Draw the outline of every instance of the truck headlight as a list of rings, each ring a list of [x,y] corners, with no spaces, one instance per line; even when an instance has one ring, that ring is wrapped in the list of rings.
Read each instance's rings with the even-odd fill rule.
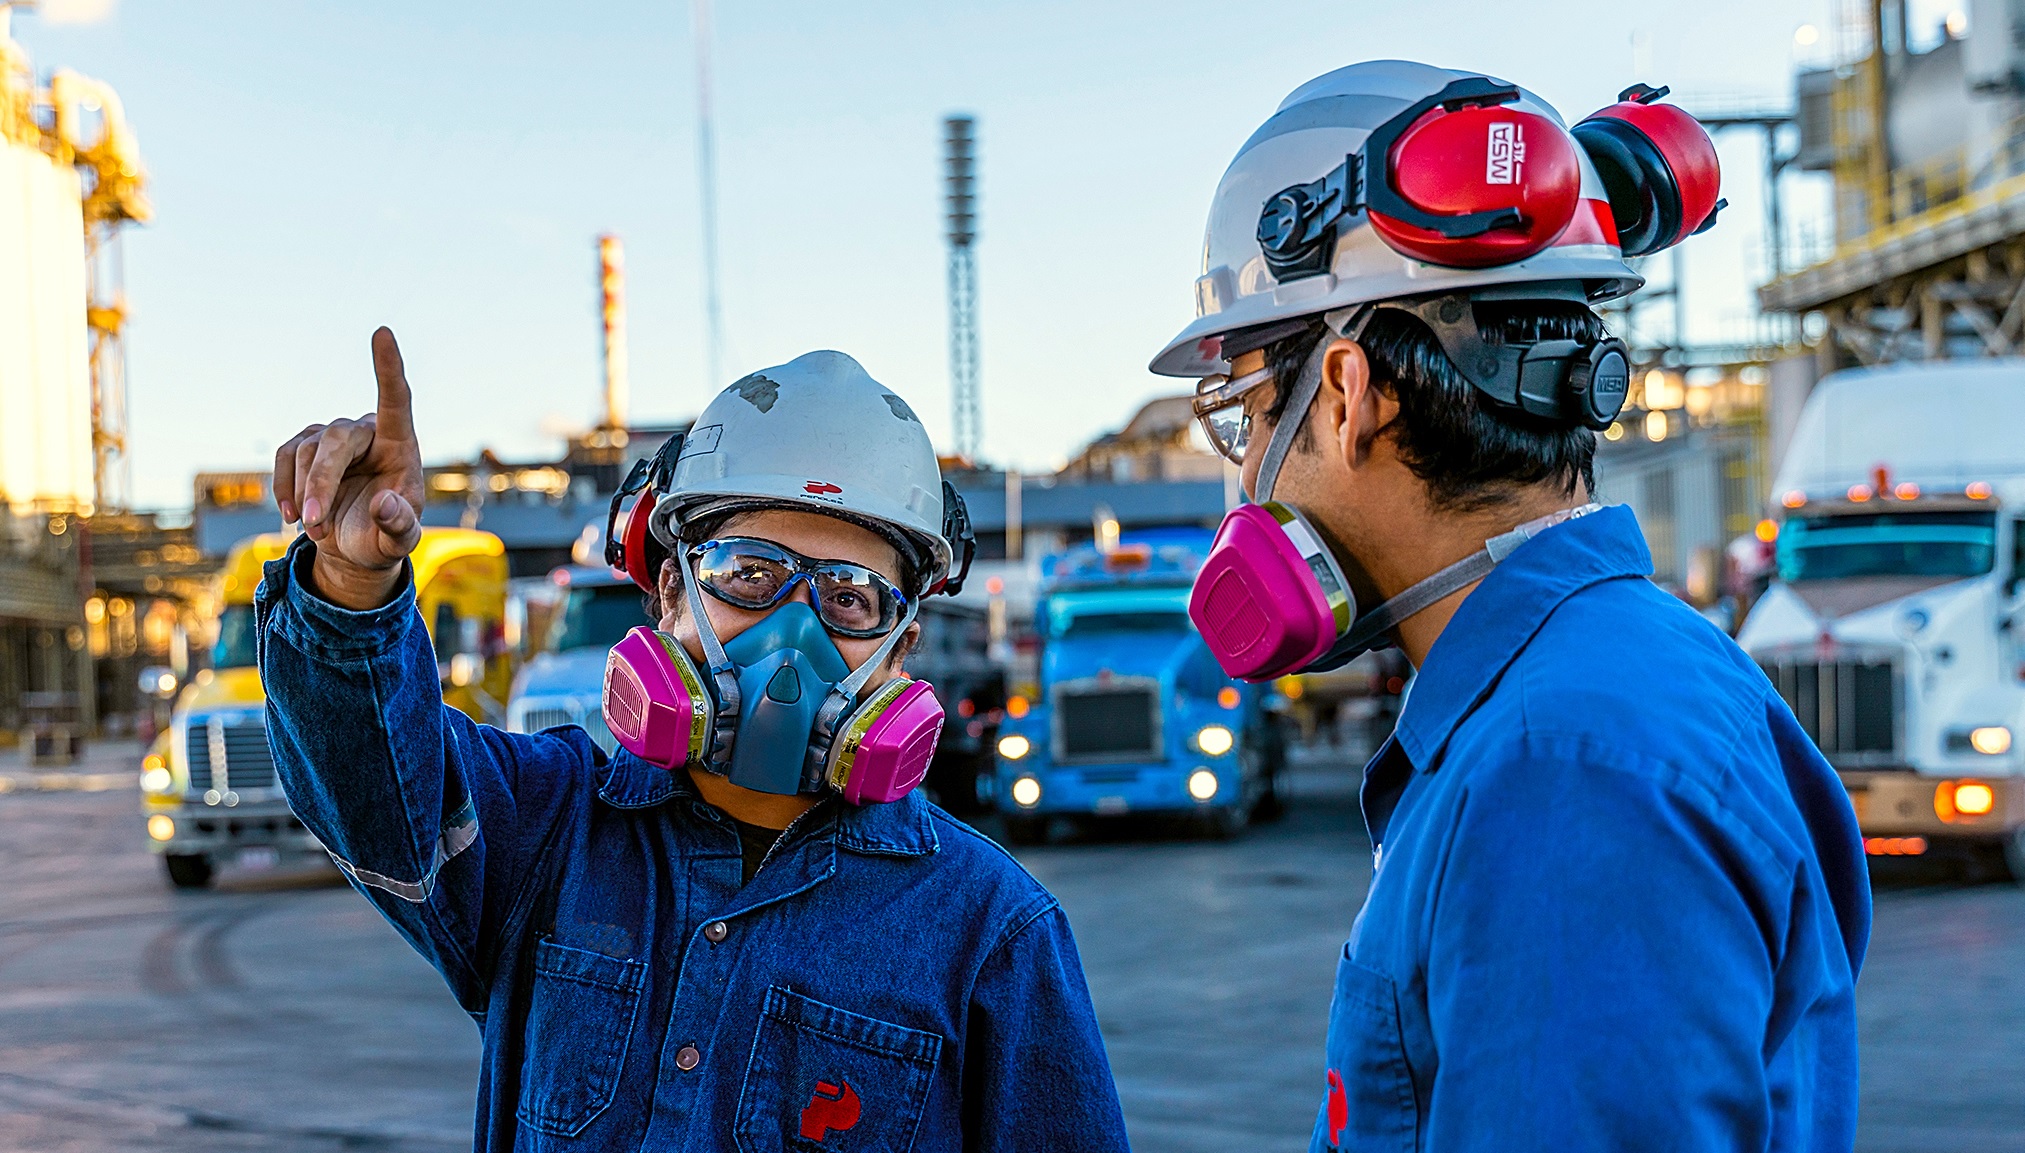
[[[1017,734],[1009,734],[1000,738],[997,745],[997,750],[1000,756],[1010,761],[1016,761],[1025,757],[1031,750],[1031,742],[1024,736]]]
[[[147,830],[150,837],[155,840],[164,842],[172,840],[176,834],[176,827],[174,819],[164,814],[155,814],[147,820]]]
[[[143,792],[157,794],[169,792],[173,786],[173,776],[167,768],[163,757],[159,754],[151,754],[144,758],[142,771],[139,778],[139,786]]]
[[[1186,786],[1191,797],[1200,802],[1207,802],[1215,797],[1219,788],[1219,783],[1215,774],[1206,768],[1199,768],[1188,777]]]
[[[1222,725],[1212,724],[1203,727],[1195,734],[1195,743],[1198,749],[1208,756],[1220,756],[1229,752],[1235,743],[1231,730]]]
[[[2002,755],[2010,750],[2012,743],[2012,734],[2006,726],[1986,726],[1973,729],[1969,735],[1969,744],[1976,752],[1986,755]]]
[[[1039,781],[1032,777],[1023,776],[1015,780],[1011,786],[1010,793],[1014,801],[1022,807],[1030,808],[1038,804],[1042,791]]]

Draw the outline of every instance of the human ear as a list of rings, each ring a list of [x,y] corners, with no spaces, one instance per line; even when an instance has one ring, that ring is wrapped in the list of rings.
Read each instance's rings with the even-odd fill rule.
[[[910,624],[888,657],[887,664],[888,669],[896,673],[901,671],[905,660],[917,647],[921,633],[921,625],[917,622]]]

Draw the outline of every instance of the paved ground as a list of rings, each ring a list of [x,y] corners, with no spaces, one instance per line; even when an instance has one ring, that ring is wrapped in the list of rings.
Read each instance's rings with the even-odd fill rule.
[[[227,875],[215,893],[172,894],[142,847],[126,749],[63,779],[0,771],[0,1150],[155,1151],[380,1149],[401,1153],[468,1148],[477,1036],[433,975],[327,870]],[[1306,773],[1292,815],[1233,844],[1204,843],[1143,830],[1022,851],[1031,868],[1063,896],[1082,948],[1137,1148],[1154,1151],[1301,1149],[1320,1089],[1316,1063],[1335,956],[1369,876],[1368,857],[1350,799],[1348,769]],[[1861,1149],[1886,1153],[2025,1150],[2025,891],[1927,868],[1885,878],[1861,998],[1865,1071]]]

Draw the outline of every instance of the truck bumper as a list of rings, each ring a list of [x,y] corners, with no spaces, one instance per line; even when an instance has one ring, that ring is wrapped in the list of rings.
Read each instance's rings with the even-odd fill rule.
[[[1918,855],[1931,842],[1999,843],[2025,825],[2025,779],[2000,777],[1933,777],[1907,771],[1852,771],[1839,772],[1852,803],[1867,850],[1871,855]]]
[[[1238,804],[1244,794],[1239,759],[1231,755],[1203,763],[1173,762],[1151,764],[1060,767],[1022,762],[1000,763],[994,776],[993,807],[1009,816],[1160,814],[1201,812]],[[1197,800],[1188,790],[1188,778],[1204,768],[1216,775],[1219,788],[1209,800]],[[1014,787],[1019,778],[1033,778],[1042,790],[1034,805],[1018,804]]]
[[[145,819],[151,823],[155,816],[168,816],[174,823],[174,834],[166,840],[157,838],[151,828],[148,837],[151,850],[157,854],[202,855],[218,860],[228,860],[243,848],[272,848],[283,856],[321,855],[325,850],[320,841],[298,821],[284,800],[271,800],[226,807],[187,803],[170,806],[148,805]]]

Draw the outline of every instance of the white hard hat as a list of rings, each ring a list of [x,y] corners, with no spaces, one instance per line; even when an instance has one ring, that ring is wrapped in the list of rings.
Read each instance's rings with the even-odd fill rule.
[[[1560,296],[1575,296],[1595,303],[1627,295],[1644,282],[1623,260],[1609,217],[1606,191],[1594,165],[1579,147],[1571,150],[1580,168],[1581,212],[1553,243],[1520,261],[1483,267],[1450,267],[1415,259],[1388,245],[1361,214],[1339,232],[1318,273],[1280,281],[1269,266],[1259,238],[1262,210],[1285,190],[1323,178],[1361,149],[1374,130],[1456,81],[1489,78],[1405,61],[1373,61],[1337,69],[1298,87],[1244,144],[1217,187],[1206,229],[1202,273],[1195,285],[1197,318],[1164,347],[1148,367],[1157,374],[1198,377],[1228,370],[1220,338],[1229,333],[1380,300],[1466,290],[1554,283]],[[1565,132],[1565,124],[1551,106],[1530,92],[1518,90],[1509,107],[1549,118]]]
[[[649,528],[667,547],[676,548],[682,525],[694,519],[747,508],[799,507],[859,523],[893,540],[921,580],[917,592],[936,589],[950,574],[953,543],[945,537],[944,487],[932,443],[920,420],[903,399],[874,380],[852,357],[838,351],[818,351],[749,375],[723,390],[703,411],[683,440],[668,490],[658,495]]]

